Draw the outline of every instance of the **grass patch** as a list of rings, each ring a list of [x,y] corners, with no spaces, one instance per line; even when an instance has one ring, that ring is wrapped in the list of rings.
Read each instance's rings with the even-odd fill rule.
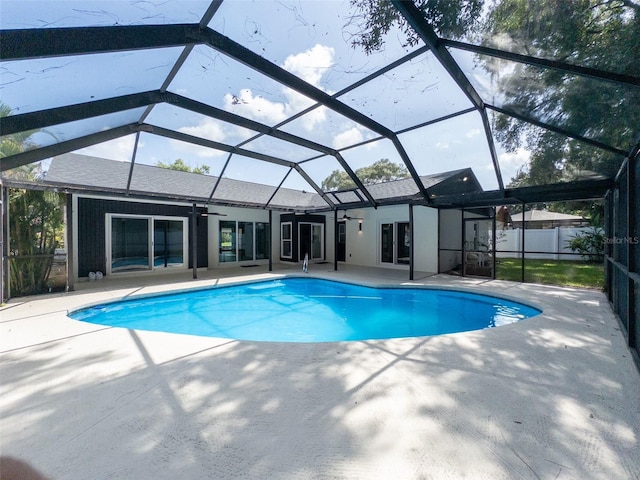
[[[525,259],[525,281],[529,283],[537,283],[570,286],[574,287],[604,289],[604,265],[566,260]],[[497,259],[496,266],[496,278],[502,280],[521,281],[521,259]]]

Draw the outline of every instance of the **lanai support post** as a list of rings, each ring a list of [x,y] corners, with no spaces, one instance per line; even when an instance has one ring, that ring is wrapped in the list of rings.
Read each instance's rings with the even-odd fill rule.
[[[193,275],[193,279],[197,279],[197,265],[198,261],[197,242],[197,223],[198,215],[195,202],[193,203],[192,216],[192,226],[191,230],[192,244],[192,255]]]
[[[526,226],[525,215],[526,203],[522,201],[522,224],[521,247],[521,283],[525,283],[525,236]]]
[[[273,264],[272,260],[273,254],[273,249],[272,245],[273,245],[272,239],[273,235],[273,217],[272,213],[273,213],[271,209],[269,209],[269,235],[268,239],[269,245],[269,251],[268,272],[272,272],[273,268]]]
[[[409,234],[410,238],[409,267],[409,279],[410,281],[414,280],[414,257],[415,259],[414,250],[414,223],[413,204],[409,203]]]
[[[66,193],[65,218],[65,228],[66,266],[66,281],[65,292],[74,291],[75,273],[74,259],[75,251],[75,245],[73,240],[74,236],[73,225],[73,195]]]
[[[5,231],[4,227],[5,223],[4,219],[5,217],[4,213],[6,198],[7,198],[6,191],[3,185],[1,176],[0,179],[0,305],[5,305],[5,285],[8,280],[8,276],[5,275],[5,258],[6,260],[5,251]]]
[[[338,271],[338,261],[337,257],[338,249],[338,212],[337,208],[335,209],[334,210],[334,271]]]
[[[627,168],[627,196],[626,200],[627,204],[627,237],[626,241],[627,255],[627,302],[628,332],[628,345],[638,353],[639,347],[637,343],[638,336],[637,332],[638,326],[637,322],[636,301],[636,283],[637,273],[636,269],[637,241],[636,233],[637,229],[637,212],[635,207],[637,202],[637,191],[638,189],[636,172],[637,168],[638,154],[634,155],[633,154],[628,157]]]
[[[492,256],[492,279],[495,280],[496,278],[496,253],[497,235],[496,212],[496,207],[493,207],[492,231],[492,251],[490,252]]]

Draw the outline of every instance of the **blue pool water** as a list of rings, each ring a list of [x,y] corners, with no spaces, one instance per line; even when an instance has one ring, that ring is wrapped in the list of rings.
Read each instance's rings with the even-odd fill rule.
[[[295,342],[321,342],[425,336],[490,328],[512,323],[539,314],[539,310],[525,305],[493,297],[456,291],[412,288],[373,288],[312,278],[289,278],[120,301],[71,312],[70,318],[108,326],[245,340]]]

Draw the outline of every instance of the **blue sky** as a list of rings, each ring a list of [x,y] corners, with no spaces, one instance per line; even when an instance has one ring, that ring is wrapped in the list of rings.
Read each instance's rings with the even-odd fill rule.
[[[261,1],[225,0],[209,26],[332,96],[414,49],[402,46],[397,30],[389,33],[383,50],[368,56],[350,43],[357,30],[348,1]],[[182,48],[135,51],[12,62],[3,65],[0,92],[3,101],[19,113],[160,88]],[[206,46],[197,45],[167,90],[273,126],[312,106],[315,102]],[[338,99],[395,132],[472,106],[429,51],[364,85],[338,96]],[[1,6],[2,28],[60,27],[64,26],[198,22],[209,2],[145,1],[3,1]],[[471,166],[485,189],[498,188],[480,115],[474,112],[399,135],[418,173],[423,175]],[[322,106],[282,126],[283,130],[339,150],[354,171],[384,157],[399,163],[403,162],[389,140],[360,144],[379,137],[376,133]],[[254,136],[254,132],[168,105],[160,105],[145,119],[148,123],[235,146]],[[136,161],[148,164],[172,161],[179,157],[192,166],[207,164],[217,176],[229,154],[148,134],[141,134]],[[141,111],[130,111],[68,125],[53,126],[33,138],[42,145],[136,121]],[[275,185],[280,183],[289,169],[234,155],[224,176]],[[264,136],[241,147],[296,162],[320,155],[316,152]],[[124,161],[131,160],[134,136],[130,136],[84,149],[80,153]],[[496,143],[505,184],[528,157],[528,152],[504,153]],[[317,185],[339,165],[331,156],[302,164]],[[474,82],[481,87],[490,78],[474,66],[472,57],[459,55],[459,61],[475,77]],[[283,185],[292,188],[310,190],[309,185],[294,171]]]

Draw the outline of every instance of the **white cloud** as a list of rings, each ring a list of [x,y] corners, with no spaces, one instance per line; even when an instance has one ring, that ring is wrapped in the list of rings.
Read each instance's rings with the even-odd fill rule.
[[[285,109],[285,104],[271,101],[259,96],[254,96],[250,89],[242,89],[238,96],[228,93],[224,95],[224,110],[248,117],[260,122],[270,124],[278,123],[286,118]]]
[[[76,153],[91,156],[120,161],[130,161],[132,156],[135,139],[135,135],[127,135],[129,136],[122,137],[106,142],[87,147],[77,151]],[[139,141],[138,148],[142,148],[145,142]]]
[[[498,158],[504,183],[507,184],[516,174],[519,168],[527,164],[531,156],[531,152],[523,148],[519,148],[513,152],[506,152],[499,155]],[[493,164],[491,164],[486,167],[493,169]]]
[[[470,130],[464,135],[468,138],[472,138],[480,134],[481,132],[481,130],[479,129],[475,129],[475,128]]]
[[[332,65],[335,52],[333,48],[318,44],[304,52],[287,57],[282,65],[284,69],[292,73],[318,88],[322,88],[320,84],[322,77],[325,73]],[[288,116],[292,115],[311,106],[314,102],[307,97],[289,88],[285,88],[284,93],[287,99],[286,111]],[[303,117],[303,126],[307,131],[311,131],[326,120],[326,108],[322,107],[314,110]]]
[[[314,101],[303,95],[287,87],[283,87],[282,93],[286,99],[282,102],[274,102],[253,93],[251,89],[243,89],[236,95],[227,92],[224,97],[224,109],[237,114],[246,116],[260,122],[268,124],[275,124],[313,105]],[[318,44],[309,50],[287,57],[281,66],[288,71],[319,88],[323,75],[333,63],[334,49]],[[303,117],[303,126],[307,131],[311,131],[326,120],[326,109],[322,107],[314,110]]]
[[[337,135],[333,140],[333,148],[338,149],[347,146],[362,142],[364,138],[361,130],[356,127],[354,127]]]
[[[499,155],[499,159],[501,166],[506,167],[513,168],[517,168],[523,165],[529,161],[531,155],[530,151],[523,148],[519,148],[514,152],[506,152]]]
[[[448,149],[450,146],[449,142],[438,142],[435,144],[436,148],[441,149]]]
[[[183,127],[179,128],[180,132],[214,141],[223,142],[226,136],[224,131],[219,123],[209,118],[205,118],[196,126]]]
[[[194,126],[181,127],[178,131],[189,135],[223,143],[226,137],[224,130],[219,123],[209,118],[204,118],[198,125]],[[225,154],[226,152],[189,143],[175,140],[169,141],[174,150],[194,155],[201,158],[207,158],[216,157]]]
[[[304,52],[287,57],[282,65],[283,68],[301,78],[307,82],[317,87],[320,87],[320,82],[324,74],[332,65],[335,52],[333,48],[318,44]]]

